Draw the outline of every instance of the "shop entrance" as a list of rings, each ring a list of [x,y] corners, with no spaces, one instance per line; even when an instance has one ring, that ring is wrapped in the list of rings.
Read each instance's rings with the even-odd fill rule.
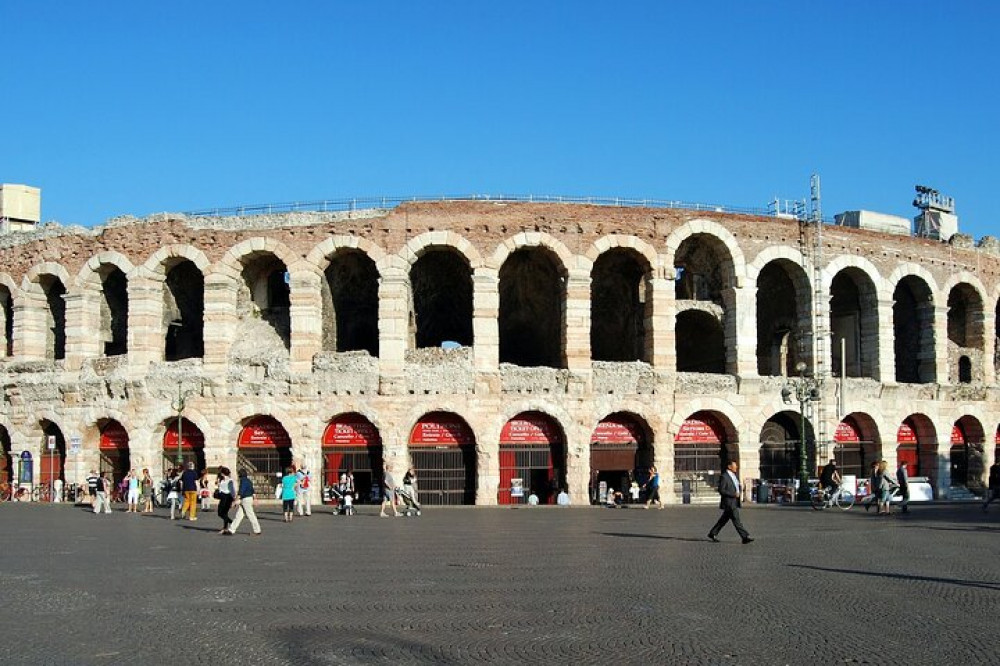
[[[871,461],[879,459],[879,447],[875,441],[866,441],[863,437],[860,426],[854,418],[849,416],[839,423],[834,435],[835,446],[833,452],[833,456],[842,477],[849,475],[854,475],[859,482],[869,477]],[[816,461],[823,466],[829,461]]]
[[[65,481],[64,472],[64,466],[66,454],[65,440],[60,428],[54,423],[45,420],[43,430],[42,453],[40,457],[38,472],[40,476],[40,485],[49,486],[57,479]]]
[[[728,435],[725,424],[714,412],[700,411],[687,418],[683,423],[674,440],[674,492],[685,504],[707,498],[716,499],[719,476],[730,460],[738,461],[738,448]]]
[[[324,502],[334,503],[334,495],[328,490],[338,485],[341,476],[349,472],[354,478],[354,501],[360,503],[379,501],[380,495],[379,491],[383,468],[382,459],[382,441],[378,430],[368,419],[359,414],[347,414],[335,418],[325,429],[322,439]]]
[[[476,492],[476,456],[474,435],[464,420],[455,414],[436,411],[421,418],[410,433],[409,450],[412,467],[416,476],[418,497],[421,504],[438,505],[451,505],[474,504]],[[401,484],[403,479],[396,479]]]
[[[285,428],[275,418],[268,416],[260,416],[251,419],[244,426],[239,435],[237,457],[238,467],[246,470],[254,485],[256,495],[262,498],[273,498],[280,479],[286,469],[292,466],[291,440]]]
[[[204,451],[204,436],[200,429],[191,421],[185,418],[179,424],[177,419],[172,420],[167,426],[163,440],[163,469],[164,473],[178,465],[178,455],[180,459],[180,465],[185,466],[189,462],[193,462],[197,470],[202,470],[206,467]],[[177,431],[180,424],[180,433]],[[180,441],[180,448],[177,447]]]
[[[646,434],[645,426],[636,418],[628,414],[618,413],[611,415],[599,422],[591,436],[590,451],[590,482],[589,495],[591,503],[602,503],[610,490],[620,491],[627,502],[631,499],[629,488],[634,480],[640,487],[648,477],[648,471],[652,465],[653,451]]]
[[[905,461],[908,465],[908,472],[911,477],[918,476],[922,476],[917,435],[915,430],[908,419],[902,423],[897,432],[897,465],[901,464]]]
[[[525,503],[531,493],[537,495],[540,504],[554,504],[559,488],[566,485],[565,460],[565,443],[561,428],[552,418],[539,412],[524,412],[507,422],[501,432],[499,446],[500,480],[498,491],[498,504]]]
[[[116,487],[127,474],[130,468],[129,437],[124,427],[118,421],[110,421],[101,428],[99,444],[99,472],[103,474],[109,471]]]

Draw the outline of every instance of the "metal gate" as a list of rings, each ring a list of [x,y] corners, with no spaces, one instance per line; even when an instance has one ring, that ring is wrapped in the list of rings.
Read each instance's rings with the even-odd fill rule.
[[[292,457],[291,448],[255,448],[239,449],[237,457],[238,469],[245,469],[254,486],[255,494],[260,499],[275,499],[275,490],[285,469],[292,465]]]
[[[381,497],[380,485],[383,473],[381,445],[371,447],[359,447],[328,449],[322,450],[324,468],[323,475],[324,489],[338,485],[340,474],[350,470],[354,478],[354,503],[378,503]],[[328,492],[324,492],[325,498],[330,496]]]
[[[725,453],[724,445],[713,443],[689,443],[679,444],[675,443],[674,464],[674,491],[688,503],[694,498],[717,497],[718,477],[722,470]]]
[[[421,504],[436,505],[453,505],[474,504],[476,491],[476,463],[475,448],[467,446],[462,447],[439,447],[433,448],[411,447],[410,452],[412,464],[416,474],[418,497]]]
[[[511,496],[512,479],[522,479],[525,499],[532,492],[538,496],[540,504],[553,503],[560,487],[565,487],[565,470],[554,466],[552,449],[548,446],[525,446],[511,447],[500,445],[500,486],[498,490],[498,503],[503,504],[518,503],[519,499]]]

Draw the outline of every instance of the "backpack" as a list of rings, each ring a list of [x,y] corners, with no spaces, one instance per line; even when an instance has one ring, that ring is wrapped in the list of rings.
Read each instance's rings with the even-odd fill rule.
[[[302,489],[308,489],[310,486],[310,474],[303,474],[300,480],[299,484]]]

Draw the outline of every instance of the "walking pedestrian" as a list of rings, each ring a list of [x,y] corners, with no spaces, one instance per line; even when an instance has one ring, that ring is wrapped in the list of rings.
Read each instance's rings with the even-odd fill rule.
[[[720,507],[724,512],[708,534],[708,538],[714,542],[718,541],[717,536],[727,522],[732,521],[734,527],[740,536],[743,544],[748,544],[754,541],[742,524],[740,512],[742,494],[738,474],[738,462],[730,461],[727,465],[727,469],[721,476],[718,489],[720,496]]]
[[[229,468],[224,466],[220,467],[216,481],[216,497],[219,501],[218,510],[218,514],[223,522],[223,527],[219,533],[222,534],[231,534],[229,527],[232,522],[229,516],[229,512],[232,506],[236,493]]]
[[[258,536],[262,533],[259,522],[254,509],[254,486],[245,469],[238,470],[238,507],[234,519],[229,528],[229,534],[235,534],[245,515],[249,520],[253,535]]]
[[[898,465],[896,475],[896,479],[901,495],[901,513],[908,513],[909,490],[908,489],[908,464],[906,460],[902,460]]]
[[[126,512],[133,513],[138,513],[139,493],[140,480],[135,470],[131,469],[126,476],[125,480],[127,491],[127,507]]]
[[[887,462],[883,460],[878,463],[876,474],[877,480],[875,486],[879,495],[878,515],[891,515],[890,507],[891,497],[896,486],[889,477],[887,473]]]
[[[311,474],[304,462],[296,472],[296,478],[298,486],[296,501],[296,509],[299,516],[311,516]]]
[[[294,514],[294,507],[297,494],[297,480],[292,468],[285,468],[285,472],[281,480],[281,497],[283,505],[283,516],[284,522],[292,522]]]
[[[660,484],[660,476],[655,466],[650,467],[650,476],[644,487],[647,491],[647,498],[644,509],[649,509],[651,503],[655,502],[659,509],[663,509],[663,504],[660,498],[659,492]]]
[[[143,506],[142,513],[152,513],[153,507],[153,500],[154,482],[149,472],[148,468],[144,468],[140,482],[141,498],[141,502]]]
[[[990,503],[995,500],[1000,500],[1000,460],[996,460],[991,466],[989,470],[987,498],[983,506],[983,511],[986,512]]]
[[[198,489],[200,500],[200,508],[204,511],[209,511],[211,508],[212,493],[210,489],[210,484],[208,470],[206,469],[202,471],[198,481]]]
[[[103,507],[103,512],[107,514],[111,514],[110,497],[111,480],[107,474],[99,474],[95,480],[95,496],[96,498],[93,510],[94,514],[100,514]]]
[[[86,480],[88,495],[92,508],[96,503],[97,498],[96,491],[97,487],[98,475],[95,470],[91,470]]]
[[[168,471],[165,483],[167,490],[167,503],[170,509],[170,520],[175,520],[177,512],[180,506],[182,488],[181,479],[181,472],[180,468],[172,468]]]
[[[184,500],[181,512],[182,517],[187,516],[190,521],[197,521],[198,500],[197,502],[198,481],[199,475],[195,469],[194,462],[188,462],[185,469],[181,475],[181,484]]]
[[[394,479],[390,472],[386,470],[383,475],[382,484],[382,502],[379,517],[387,517],[389,516],[385,513],[387,506],[392,509],[394,518],[400,516],[395,505],[395,484]]]
[[[880,482],[878,474],[878,469],[879,461],[876,460],[871,463],[870,474],[868,482],[868,495],[863,502],[866,514],[873,505],[877,505],[879,501],[879,494],[877,489]]]

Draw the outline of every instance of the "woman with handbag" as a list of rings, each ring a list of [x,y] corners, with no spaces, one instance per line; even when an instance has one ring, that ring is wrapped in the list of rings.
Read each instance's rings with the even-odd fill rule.
[[[214,496],[219,502],[218,509],[218,515],[223,521],[223,526],[219,533],[222,534],[231,534],[230,527],[232,521],[228,515],[234,501],[235,493],[235,489],[231,477],[231,471],[225,466],[219,468],[217,480],[217,485]]]

